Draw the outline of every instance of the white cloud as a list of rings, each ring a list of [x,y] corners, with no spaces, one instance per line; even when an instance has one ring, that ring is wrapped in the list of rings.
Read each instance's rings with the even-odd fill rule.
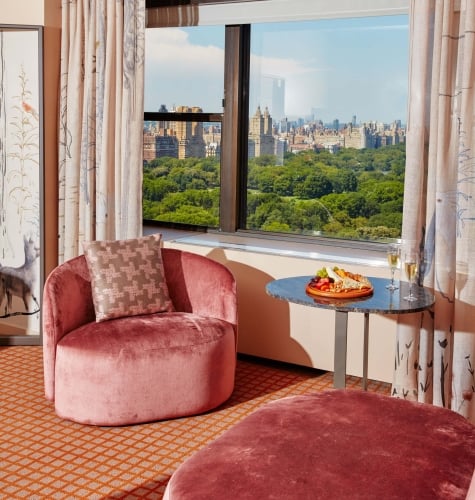
[[[189,77],[200,74],[205,70],[208,75],[222,77],[224,56],[224,52],[220,47],[194,45],[190,44],[188,35],[184,30],[166,29],[155,29],[146,31],[146,70],[147,74],[171,74],[175,77],[179,77],[184,74]]]
[[[205,111],[218,113],[221,109],[221,101],[223,94],[224,50],[215,46],[208,46],[192,45],[186,32],[181,29],[160,29],[146,30],[145,96],[145,111],[157,111],[163,103],[170,109],[175,105],[200,106]]]

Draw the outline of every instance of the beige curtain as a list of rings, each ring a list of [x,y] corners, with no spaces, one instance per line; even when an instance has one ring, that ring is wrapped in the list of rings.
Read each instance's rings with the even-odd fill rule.
[[[145,19],[145,0],[62,0],[62,25],[59,160],[59,262],[63,261],[82,253],[82,241],[98,239],[120,239],[142,235],[142,159]]]
[[[411,0],[410,13],[411,50],[407,139],[407,154],[403,238],[418,240],[423,262],[420,271],[420,282],[434,289],[436,300],[433,312],[399,317],[393,395],[450,408],[475,423],[475,173],[475,3],[471,0]]]

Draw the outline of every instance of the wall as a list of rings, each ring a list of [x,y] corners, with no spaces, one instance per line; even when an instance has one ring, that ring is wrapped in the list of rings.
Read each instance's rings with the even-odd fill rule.
[[[264,287],[270,280],[291,276],[311,275],[324,265],[339,265],[334,262],[257,252],[181,242],[179,239],[165,241],[164,246],[190,251],[204,255],[224,264],[232,271],[237,281],[238,295],[239,330],[238,351],[242,353],[333,371],[335,317],[333,311],[284,302],[268,296]],[[396,316],[370,314],[368,378],[391,383],[394,364],[396,325]],[[348,340],[347,373],[362,377],[364,314],[348,313]],[[346,264],[340,266],[368,276],[388,277],[388,266]]]
[[[45,147],[45,177],[44,218],[45,224],[44,228],[45,234],[45,277],[57,265],[58,257],[58,168],[58,117],[59,113],[58,102],[60,83],[60,56],[61,34],[61,0],[44,0],[45,6],[44,15],[44,99],[45,135],[44,139]]]
[[[13,1],[2,1],[2,4],[0,12],[0,24],[44,25],[44,4],[46,0],[17,0]]]

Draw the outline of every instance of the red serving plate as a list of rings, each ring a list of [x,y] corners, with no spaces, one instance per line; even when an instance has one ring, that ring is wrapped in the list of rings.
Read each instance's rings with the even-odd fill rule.
[[[307,284],[306,289],[306,293],[313,296],[329,298],[344,299],[359,298],[369,296],[373,294],[373,287],[367,288],[350,290],[337,292],[325,291],[321,291],[313,287],[309,284]]]

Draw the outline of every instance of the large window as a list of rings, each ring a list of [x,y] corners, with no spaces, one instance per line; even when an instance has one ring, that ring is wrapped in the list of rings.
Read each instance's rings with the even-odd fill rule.
[[[245,26],[147,29],[147,43],[144,139],[144,219],[233,230],[249,230],[270,233],[377,241],[400,236],[403,200],[408,53],[408,17],[398,15],[280,23],[264,23]]]

